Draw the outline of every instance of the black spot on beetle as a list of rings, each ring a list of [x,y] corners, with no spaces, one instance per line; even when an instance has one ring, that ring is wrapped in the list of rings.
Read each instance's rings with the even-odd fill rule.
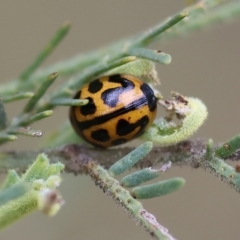
[[[112,146],[119,145],[127,142],[127,140],[123,138],[119,138],[115,140],[114,140],[110,143],[112,143]]]
[[[88,89],[88,91],[91,93],[96,93],[101,90],[102,86],[103,88],[103,83],[98,80],[100,79],[97,79],[93,81],[89,84]]]
[[[136,122],[134,123],[130,123],[124,119],[120,119],[117,124],[116,131],[119,136],[125,136],[129,134],[133,131],[138,127],[140,127],[139,131],[137,132],[135,136],[138,136],[143,133],[144,129],[145,129],[149,122],[149,120],[148,116],[144,116]]]
[[[97,109],[95,104],[92,98],[91,97],[87,97],[89,98],[85,98],[89,100],[89,103],[86,105],[80,107],[80,111],[82,115],[86,116],[92,114],[94,114],[95,113]]]
[[[99,130],[94,131],[91,133],[91,137],[95,140],[102,142],[105,142],[110,140],[110,137],[107,130],[103,129],[99,129]]]
[[[108,81],[111,82],[116,83],[120,83],[124,89],[125,88],[126,88],[130,86],[131,84],[132,88],[134,87],[134,83],[131,81],[127,79],[122,77],[120,74],[118,74],[110,76]]]
[[[157,107],[157,99],[154,94],[153,90],[150,88],[148,84],[144,83],[140,86],[140,88],[145,96],[147,100],[150,111],[155,111],[156,107]]]
[[[129,91],[133,89],[135,85],[134,85],[132,81],[129,80],[122,77],[120,76],[122,75],[112,75],[114,76],[110,76],[108,81],[110,82],[119,83],[121,84],[121,87],[111,88],[106,90],[102,93],[101,97],[104,103],[110,107],[116,107],[117,104],[119,100],[119,96],[123,93]]]

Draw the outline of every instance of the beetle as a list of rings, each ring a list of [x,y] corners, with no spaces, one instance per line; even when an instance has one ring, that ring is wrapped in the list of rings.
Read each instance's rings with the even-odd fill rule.
[[[69,113],[70,121],[75,132],[89,143],[97,147],[105,148],[125,143],[143,134],[151,125],[156,117],[157,107],[157,99],[153,91],[149,85],[138,78],[134,76],[126,74],[117,74],[109,76],[104,76],[94,80],[88,84],[85,85],[75,94],[74,99],[88,99],[89,103],[83,106],[72,106]]]

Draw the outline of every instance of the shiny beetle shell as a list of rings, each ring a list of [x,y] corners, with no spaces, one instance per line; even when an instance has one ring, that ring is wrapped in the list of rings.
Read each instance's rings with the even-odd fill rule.
[[[78,91],[74,98],[75,99],[88,99],[89,103],[84,106],[70,107],[70,120],[73,127],[77,134],[94,146],[105,148],[125,143],[141,135],[153,122],[155,118],[157,110],[157,99],[148,84],[144,83],[136,77],[130,75],[120,74],[108,76],[99,78],[84,86]]]

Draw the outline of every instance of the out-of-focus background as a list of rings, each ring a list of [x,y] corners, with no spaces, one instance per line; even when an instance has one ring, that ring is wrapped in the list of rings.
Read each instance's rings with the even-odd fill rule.
[[[159,1],[125,0],[77,1],[72,0],[46,1],[15,0],[0,2],[0,82],[6,82],[18,76],[48,41],[61,24],[68,20],[73,24],[68,36],[46,62],[44,66],[80,53],[100,47],[118,39],[149,28],[185,7],[185,1]],[[205,30],[163,44],[157,43],[152,47],[168,53],[172,55],[172,63],[167,66],[158,65],[158,71],[162,82],[161,91],[164,96],[169,96],[170,91],[174,90],[187,95],[199,97],[205,102],[209,110],[209,117],[205,124],[193,137],[213,138],[214,142],[221,142],[226,140],[239,132],[240,111],[239,107],[240,71],[240,24],[240,20],[229,23],[223,23]],[[150,239],[149,235],[141,228],[134,223],[120,207],[116,207],[114,202],[93,184],[89,177],[63,174],[64,181],[60,189],[66,203],[62,209],[56,217],[49,218],[38,212],[32,214],[0,233],[0,239],[9,240],[38,240],[113,239]],[[239,194],[210,174],[202,170],[194,170],[187,167],[175,167],[165,174],[164,178],[180,176],[187,180],[186,186],[179,191],[170,195],[143,202],[145,208],[155,214],[159,222],[168,228],[171,233],[178,239],[237,239],[239,235],[240,210],[239,205]],[[55,111],[53,116],[34,125],[46,133],[62,123],[68,118],[68,109],[63,107]],[[35,149],[42,140],[22,137],[17,141],[4,146],[0,149]],[[14,116],[22,108],[24,101],[16,104],[7,104],[7,110],[9,117]]]

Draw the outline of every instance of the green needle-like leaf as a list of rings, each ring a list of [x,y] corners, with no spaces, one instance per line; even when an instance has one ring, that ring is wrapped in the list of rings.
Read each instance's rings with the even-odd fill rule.
[[[42,63],[53,51],[63,39],[66,35],[68,32],[70,28],[70,24],[71,23],[67,22],[60,28],[49,42],[32,63],[26,70],[24,70],[20,77],[21,80],[27,80],[29,77]]]
[[[87,99],[66,99],[62,98],[64,99],[55,99],[51,101],[51,104],[58,106],[83,106],[88,104],[89,102],[89,100]]]
[[[145,142],[127,155],[112,165],[109,169],[109,174],[112,176],[116,176],[124,172],[129,169],[135,164],[147,155],[151,150],[153,145],[152,142]]]
[[[160,51],[143,48],[132,48],[127,50],[129,55],[133,55],[142,58],[146,58],[146,59],[161,63],[162,64],[170,64],[171,62],[171,57],[170,55]]]
[[[127,187],[128,188],[137,186],[143,183],[151,180],[159,176],[160,176],[160,171],[157,171],[151,168],[146,168],[144,169],[136,172],[126,176],[122,178],[121,182],[120,182],[123,187]]]
[[[172,27],[172,26],[176,24],[188,15],[188,13],[186,12],[182,12],[172,17],[170,20],[168,19],[163,23],[147,31],[134,41],[131,47],[136,46],[134,47],[141,46],[145,46],[149,44],[153,39],[161,33]]]
[[[31,116],[26,120],[21,123],[23,125],[21,126],[25,126],[29,125],[34,122],[50,116],[54,113],[53,112],[52,110],[48,110],[41,112]]]
[[[40,98],[44,95],[47,90],[57,77],[58,75],[59,74],[55,72],[55,73],[50,74],[47,78],[42,84],[40,88],[39,88],[35,94],[30,100],[25,107],[23,111],[25,113],[27,113],[33,110],[33,109],[36,105]]]
[[[141,199],[145,199],[157,197],[165,195],[173,192],[177,190],[185,184],[185,180],[182,178],[174,178],[170,179],[156,183],[150,185],[142,186],[134,188],[131,192],[131,194],[134,198]]]
[[[34,96],[34,93],[32,92],[19,92],[21,93],[11,94],[7,96],[3,96],[5,97],[1,100],[4,100],[2,101],[6,103],[15,101],[27,98],[30,98]]]

